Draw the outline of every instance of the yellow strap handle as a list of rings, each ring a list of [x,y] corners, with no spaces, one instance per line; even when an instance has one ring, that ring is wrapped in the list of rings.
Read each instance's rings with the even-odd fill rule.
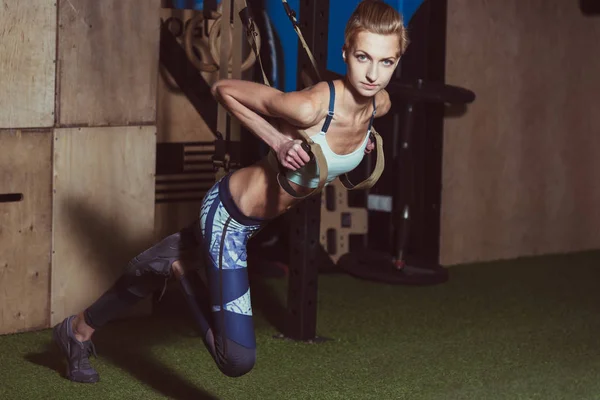
[[[355,185],[351,183],[346,173],[338,177],[341,182],[346,189],[351,190],[369,189],[377,182],[381,175],[384,169],[385,163],[384,155],[383,150],[383,141],[381,137],[376,130],[372,127],[371,132],[374,139],[376,147],[376,164],[370,176],[366,179],[359,183]]]
[[[285,170],[278,161],[276,154],[271,150],[268,155],[268,161],[272,168],[278,171],[277,176],[277,180],[280,186],[291,196],[297,199],[303,199],[319,192],[322,191],[326,183],[328,172],[327,162],[319,144],[315,143],[306,133],[305,131],[299,131],[300,134],[314,157],[319,171],[319,183],[316,188],[303,195],[299,194],[291,185],[285,174]]]
[[[258,31],[253,20],[250,17],[246,0],[225,0],[223,6],[223,11],[222,20],[226,22],[221,24],[221,45],[220,64],[225,66],[228,62],[229,46],[229,38],[231,34],[228,23],[231,7],[243,22],[246,28],[246,37],[255,55],[262,73],[264,85],[271,86],[265,72],[259,52],[260,47],[257,41]],[[319,144],[315,143],[304,131],[300,131],[301,138],[309,148],[317,164],[319,172],[319,182],[318,186],[308,193],[304,195],[300,195],[291,185],[285,176],[285,170],[278,161],[275,153],[271,150],[269,153],[268,160],[270,164],[277,172],[277,178],[278,182],[283,189],[294,198],[301,199],[305,198],[321,191],[326,184],[328,173],[327,163],[325,157]],[[302,34],[294,17],[293,18],[294,28],[300,39],[304,48],[307,53],[319,79],[321,79],[316,62]],[[224,131],[227,116],[225,110],[219,106],[218,129]],[[219,79],[225,79],[228,75],[228,68],[220,68]],[[234,39],[234,51],[241,51],[238,45]],[[234,67],[234,71],[238,73],[237,68]],[[225,171],[220,171],[222,175]],[[284,4],[288,3],[283,0]],[[291,10],[288,5],[287,9]]]
[[[304,131],[300,131],[301,138],[309,148],[317,164],[319,172],[319,182],[318,186],[307,194],[301,195],[292,187],[285,175],[285,170],[278,161],[276,154],[271,150],[268,156],[269,163],[277,172],[277,179],[280,186],[291,196],[298,199],[302,199],[307,197],[322,190],[326,183],[328,172],[327,163],[325,157],[319,144],[315,143]],[[256,41],[258,31],[253,20],[249,17],[248,8],[246,0],[234,0],[235,11],[246,26],[246,36],[248,41],[256,56],[262,73],[264,85],[271,86],[264,69],[259,52],[259,47]],[[316,63],[298,27],[295,25],[295,30],[300,37],[304,47],[307,51],[319,78],[320,76],[316,67]]]
[[[378,181],[385,167],[385,160],[383,150],[383,140],[372,126],[371,131],[374,138],[376,147],[376,153],[377,157],[376,161],[376,165],[370,176],[363,181],[355,185],[351,183],[346,173],[338,177],[342,184],[349,190],[369,189]],[[286,0],[282,0],[284,8],[310,60],[314,70],[319,80],[321,80],[320,73],[313,55],[306,42],[302,34],[297,21],[295,11],[291,8]],[[311,79],[307,76],[303,76],[303,79]],[[321,164],[326,166],[326,160]]]

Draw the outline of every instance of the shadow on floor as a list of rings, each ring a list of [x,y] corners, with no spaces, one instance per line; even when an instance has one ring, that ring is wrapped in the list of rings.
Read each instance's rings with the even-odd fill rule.
[[[186,380],[151,355],[150,348],[164,344],[175,331],[184,329],[190,333],[184,322],[188,315],[181,315],[176,318],[176,313],[170,312],[166,322],[164,317],[154,318],[139,318],[135,323],[115,321],[94,334],[94,344],[101,352],[101,357],[126,371],[140,381],[169,398],[178,399],[216,399],[213,396]],[[105,216],[81,202],[70,201],[62,205],[68,213],[73,241],[78,241],[77,245],[89,249],[89,254],[95,257],[94,265],[110,270],[111,266],[122,265],[124,269],[128,260],[152,244],[152,238],[147,237],[130,240],[119,236],[119,232],[127,232],[124,226],[120,226],[120,221]],[[54,343],[49,343],[46,351],[39,353],[31,353],[26,356],[27,361],[58,371],[64,378],[66,369],[66,361]],[[198,352],[206,351],[200,338],[198,338]]]
[[[172,281],[161,302],[155,305],[152,318],[141,318],[134,323],[115,321],[94,334],[94,344],[99,350],[102,358],[124,370],[140,381],[169,398],[180,399],[215,399],[211,395],[189,382],[155,358],[150,353],[151,347],[163,345],[174,335],[189,335],[197,331],[184,300],[176,284]],[[92,209],[84,203],[71,201],[63,205],[68,212],[73,240],[78,241],[77,245],[86,248],[95,259],[94,265],[100,268],[122,264],[124,268],[128,260],[152,244],[152,237],[138,238],[133,241],[119,236],[119,232],[127,232],[118,222]],[[260,274],[251,274],[252,301],[256,312],[270,325],[280,332],[284,331],[286,310],[279,295],[268,285]],[[49,343],[47,350],[41,353],[32,353],[25,356],[28,361],[57,371],[65,378],[66,360],[53,343]],[[205,310],[208,304],[206,293],[199,293],[199,300],[207,303],[202,305]],[[206,352],[202,340],[198,337],[198,352]]]
[[[177,337],[194,334],[184,320],[184,316],[171,311],[168,316],[164,315],[166,310],[162,310],[155,318],[137,318],[133,320],[111,322],[103,329],[94,334],[94,343],[102,358],[124,370],[138,380],[166,397],[180,400],[195,399],[212,400],[217,398],[191,383],[160,361],[153,357],[150,350],[156,346],[165,346],[167,342]],[[25,358],[31,362],[59,372],[62,377],[66,379],[66,360],[54,343],[49,342],[45,351],[38,353],[29,353]],[[198,336],[198,353],[206,351],[200,338]],[[91,355],[91,363],[94,364],[94,359]],[[102,380],[102,371],[98,370],[100,374]],[[189,357],[196,357],[194,353]]]

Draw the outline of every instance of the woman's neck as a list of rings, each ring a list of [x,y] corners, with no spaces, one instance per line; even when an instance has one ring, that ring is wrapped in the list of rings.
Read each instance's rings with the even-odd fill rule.
[[[370,107],[373,101],[373,97],[366,97],[362,95],[351,85],[346,76],[341,80],[343,84],[342,99],[344,106],[348,113],[357,114],[370,113]]]

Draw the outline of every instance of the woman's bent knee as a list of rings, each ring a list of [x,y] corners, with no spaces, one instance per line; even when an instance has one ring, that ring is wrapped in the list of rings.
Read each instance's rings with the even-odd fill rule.
[[[217,363],[220,370],[226,375],[230,377],[239,377],[245,375],[253,369],[256,361],[256,349],[247,348],[236,343],[230,340],[227,340],[227,346],[225,354],[217,358]]]

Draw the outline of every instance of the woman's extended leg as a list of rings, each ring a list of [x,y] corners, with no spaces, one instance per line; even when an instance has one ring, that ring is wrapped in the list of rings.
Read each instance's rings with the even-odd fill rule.
[[[190,260],[194,263],[194,257],[198,257],[198,220],[193,225],[167,237],[158,243],[132,259],[129,263],[125,271],[112,287],[108,290],[90,306],[79,314],[70,316],[54,327],[53,332],[53,337],[68,361],[67,377],[73,381],[85,383],[97,382],[99,378],[98,372],[89,364],[89,356],[96,351],[91,338],[94,331],[121,314],[127,309],[146,297],[164,288],[171,274],[171,267],[176,260]]]
[[[229,190],[229,176],[225,176],[205,197],[200,214],[200,225],[203,238],[201,242],[204,257],[206,261],[206,272],[212,312],[211,328],[204,332],[207,346],[220,370],[228,376],[235,377],[243,375],[251,370],[254,365],[256,356],[256,346],[246,259],[246,245],[251,235],[259,229],[266,221],[243,215],[234,202]]]
[[[256,348],[246,261],[246,244],[251,234],[260,228],[264,221],[243,216],[229,195],[228,176],[213,186],[203,201],[200,221],[196,220],[192,225],[166,238],[130,261],[125,272],[112,287],[82,313],[68,317],[53,329],[54,339],[68,360],[68,379],[79,382],[95,382],[99,380],[98,372],[90,366],[89,357],[95,350],[91,338],[95,330],[101,327],[144,298],[163,288],[173,268],[181,283],[182,269],[177,273],[178,260],[198,264],[203,257],[206,265],[212,315],[210,319],[197,307],[192,311],[202,331],[207,348],[222,372],[229,376],[240,376],[251,370],[255,361]]]

